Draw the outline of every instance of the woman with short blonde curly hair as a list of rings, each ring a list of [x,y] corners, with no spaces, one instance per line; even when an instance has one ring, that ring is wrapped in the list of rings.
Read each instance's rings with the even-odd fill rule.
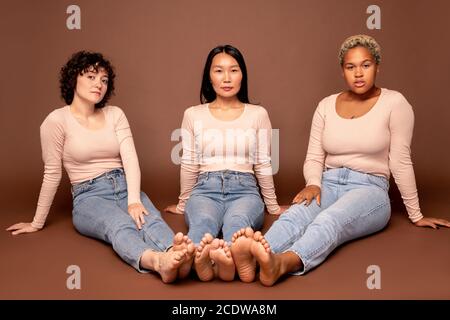
[[[376,87],[375,81],[381,59],[380,46],[371,36],[357,35],[346,39],[340,48],[339,57],[344,79],[349,89],[329,96],[320,101],[313,118],[307,155],[304,164],[304,175],[307,186],[294,197],[293,204],[272,226],[264,236],[250,228],[240,230],[233,236],[232,252],[240,278],[247,283],[255,277],[255,260],[260,265],[260,282],[271,287],[284,273],[303,274],[322,263],[333,250],[345,242],[380,231],[388,224],[391,212],[389,194],[389,179],[391,172],[403,198],[410,221],[416,226],[437,228],[441,226],[450,227],[450,222],[444,219],[424,217],[420,209],[410,149],[414,123],[413,109],[403,95],[397,91]]]

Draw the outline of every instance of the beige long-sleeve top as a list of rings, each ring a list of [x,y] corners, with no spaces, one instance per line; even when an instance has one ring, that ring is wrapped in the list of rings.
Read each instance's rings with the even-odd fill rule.
[[[128,203],[140,203],[140,170],[137,156],[129,124],[125,115],[119,107],[113,106],[107,106],[101,109],[105,116],[105,125],[101,129],[95,130],[88,129],[80,124],[70,111],[70,105],[55,110],[48,115],[41,125],[40,130],[41,143],[44,166],[44,176],[32,226],[36,228],[43,227],[62,176],[62,163],[67,171],[71,184],[75,184],[92,179],[106,172],[123,167],[126,175],[128,194]]]
[[[304,164],[304,175],[307,185],[321,185],[322,174],[324,167],[331,168],[347,167],[354,170],[384,177],[389,179],[391,171],[399,190],[411,221],[416,222],[423,217],[420,208],[410,148],[413,133],[414,121],[414,115],[412,107],[401,93],[395,91],[382,88],[381,93],[376,103],[369,112],[359,118],[345,119],[338,115],[336,111],[336,101],[338,94],[334,94],[323,99],[318,105],[313,117],[309,143],[307,154]]]
[[[236,119],[232,121],[223,121],[216,118],[211,114],[208,103],[188,108],[185,112],[182,123],[182,140],[183,152],[181,160],[180,179],[180,193],[177,208],[184,213],[185,204],[189,197],[200,173],[223,170],[230,170],[255,174],[267,209],[271,214],[275,213],[280,209],[276,197],[272,173],[271,154],[271,123],[266,109],[261,106],[245,104],[243,113]]]

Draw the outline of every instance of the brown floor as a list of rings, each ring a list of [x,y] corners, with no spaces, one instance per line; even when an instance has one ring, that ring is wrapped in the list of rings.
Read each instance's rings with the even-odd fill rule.
[[[101,242],[81,236],[72,226],[70,208],[53,208],[45,229],[37,233],[13,237],[7,232],[0,232],[0,248],[2,256],[0,264],[0,299],[191,299],[385,299],[450,299],[450,229],[434,230],[414,227],[408,220],[401,207],[394,209],[390,223],[386,229],[375,235],[349,243],[339,248],[318,268],[303,276],[290,276],[269,289],[257,282],[246,284],[237,281],[226,283],[218,280],[207,283],[198,282],[194,277],[171,285],[163,284],[155,274],[140,274],[121,260],[113,251],[111,247]],[[11,224],[20,221],[29,221],[33,206],[25,203],[15,203],[14,209],[1,210],[0,225],[5,228]],[[67,290],[66,285],[67,275],[66,268],[70,265],[78,265],[81,269],[81,290]],[[369,275],[365,272],[369,265],[378,265],[381,269],[381,290],[369,290],[365,284]],[[449,220],[450,214],[444,200],[439,202],[427,200],[421,209]],[[186,232],[183,217],[163,213],[165,219],[175,231]],[[264,230],[274,221],[273,217],[268,217]],[[158,203],[160,209],[165,204]]]

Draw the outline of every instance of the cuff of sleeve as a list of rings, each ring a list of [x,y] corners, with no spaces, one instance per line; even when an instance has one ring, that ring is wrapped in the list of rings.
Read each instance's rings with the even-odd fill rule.
[[[132,198],[128,198],[128,205],[134,204],[137,203],[143,204],[142,203],[140,199]]]
[[[315,185],[319,187],[321,187],[321,178],[311,178],[307,181],[306,186]]]
[[[413,217],[410,217],[410,220],[414,223],[415,223],[420,220],[424,217],[420,212],[419,214]]]
[[[31,224],[32,227],[38,229],[42,229],[44,225],[44,223],[40,223],[35,221],[34,220]]]
[[[185,210],[185,201],[180,200],[180,201],[177,205],[176,207],[178,211],[179,211],[184,214]]]
[[[280,207],[277,203],[276,205],[272,205],[268,207],[267,208],[267,209],[270,215],[271,214],[275,214],[279,212],[280,208]]]

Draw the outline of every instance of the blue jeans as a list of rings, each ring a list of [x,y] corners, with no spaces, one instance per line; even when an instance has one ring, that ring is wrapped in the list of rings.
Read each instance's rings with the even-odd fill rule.
[[[160,214],[144,192],[140,193],[142,203],[149,213],[140,231],[128,212],[127,193],[127,185],[123,169],[119,167],[98,177],[72,186],[73,206],[73,223],[78,232],[86,236],[102,240],[112,245],[114,250],[122,259],[140,272],[148,272],[148,270],[142,269],[139,264],[143,252],[149,249],[160,252],[165,251],[172,245],[174,233],[162,218]]]
[[[240,229],[249,226],[259,230],[262,226],[264,217],[264,203],[261,198],[255,176],[253,174],[234,171],[225,170],[221,171],[205,172],[200,174],[191,194],[186,204],[185,213],[185,218],[189,228],[188,235],[196,245],[200,242],[205,233],[210,233],[213,237],[217,237],[221,229],[225,241],[230,242],[233,234]]]
[[[321,191],[321,206],[319,207],[314,199],[308,207],[303,204],[294,204],[274,223],[264,236],[270,245],[273,252],[278,253],[290,251],[296,253],[303,263],[303,269],[292,274],[302,274],[317,266],[324,261],[329,254],[337,247],[345,242],[377,232],[386,226],[390,218],[390,202],[388,194],[389,182],[386,178],[359,172],[346,168],[328,169],[323,173]]]

